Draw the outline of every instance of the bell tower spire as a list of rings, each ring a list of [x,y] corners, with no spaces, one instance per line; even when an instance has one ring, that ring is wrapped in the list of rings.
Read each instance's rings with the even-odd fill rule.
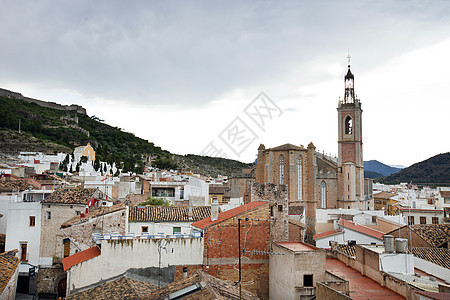
[[[350,55],[348,55],[348,71],[344,78],[345,86],[345,91],[344,98],[339,101],[337,109],[338,113],[338,201],[339,207],[346,208],[357,208],[366,210],[368,208],[364,198],[364,183],[362,129],[362,113],[361,104],[355,93],[354,86],[354,76],[350,69]]]

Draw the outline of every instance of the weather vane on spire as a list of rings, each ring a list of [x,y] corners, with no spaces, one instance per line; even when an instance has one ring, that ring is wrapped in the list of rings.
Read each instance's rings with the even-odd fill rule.
[[[350,66],[350,61],[351,57],[349,53],[349,49],[348,51],[348,57],[347,55],[348,62],[348,66]]]

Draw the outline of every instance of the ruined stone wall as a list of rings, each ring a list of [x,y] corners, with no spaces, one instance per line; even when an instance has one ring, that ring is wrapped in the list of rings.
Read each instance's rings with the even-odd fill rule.
[[[72,242],[70,245],[70,256],[77,252],[82,251],[94,246],[96,246],[92,239],[92,233],[97,232],[105,234],[114,233],[118,233],[121,235],[126,235],[126,210],[125,208],[119,211],[110,213],[105,215],[88,220],[78,224],[74,224],[69,227],[62,229],[69,237],[80,249],[78,249]]]

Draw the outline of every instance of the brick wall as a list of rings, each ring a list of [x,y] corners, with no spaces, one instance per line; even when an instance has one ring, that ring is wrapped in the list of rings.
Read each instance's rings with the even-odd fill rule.
[[[204,271],[218,278],[233,282],[238,281],[239,275],[239,269],[238,265],[239,255],[238,222],[237,218],[249,218],[249,221],[241,220],[241,251],[242,249],[241,261],[242,287],[252,292],[256,295],[263,299],[268,299],[268,285],[269,281],[268,270],[268,255],[264,254],[249,253],[249,251],[255,250],[260,251],[270,251],[270,234],[269,205],[267,204],[217,224],[207,227],[204,231]]]

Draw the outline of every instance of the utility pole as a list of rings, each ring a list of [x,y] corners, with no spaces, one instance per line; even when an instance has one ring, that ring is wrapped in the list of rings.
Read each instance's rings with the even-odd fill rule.
[[[239,253],[239,283],[238,281],[239,287],[239,299],[241,299],[241,265],[241,245],[240,228],[240,223],[241,219],[239,217],[238,219],[238,235]]]

